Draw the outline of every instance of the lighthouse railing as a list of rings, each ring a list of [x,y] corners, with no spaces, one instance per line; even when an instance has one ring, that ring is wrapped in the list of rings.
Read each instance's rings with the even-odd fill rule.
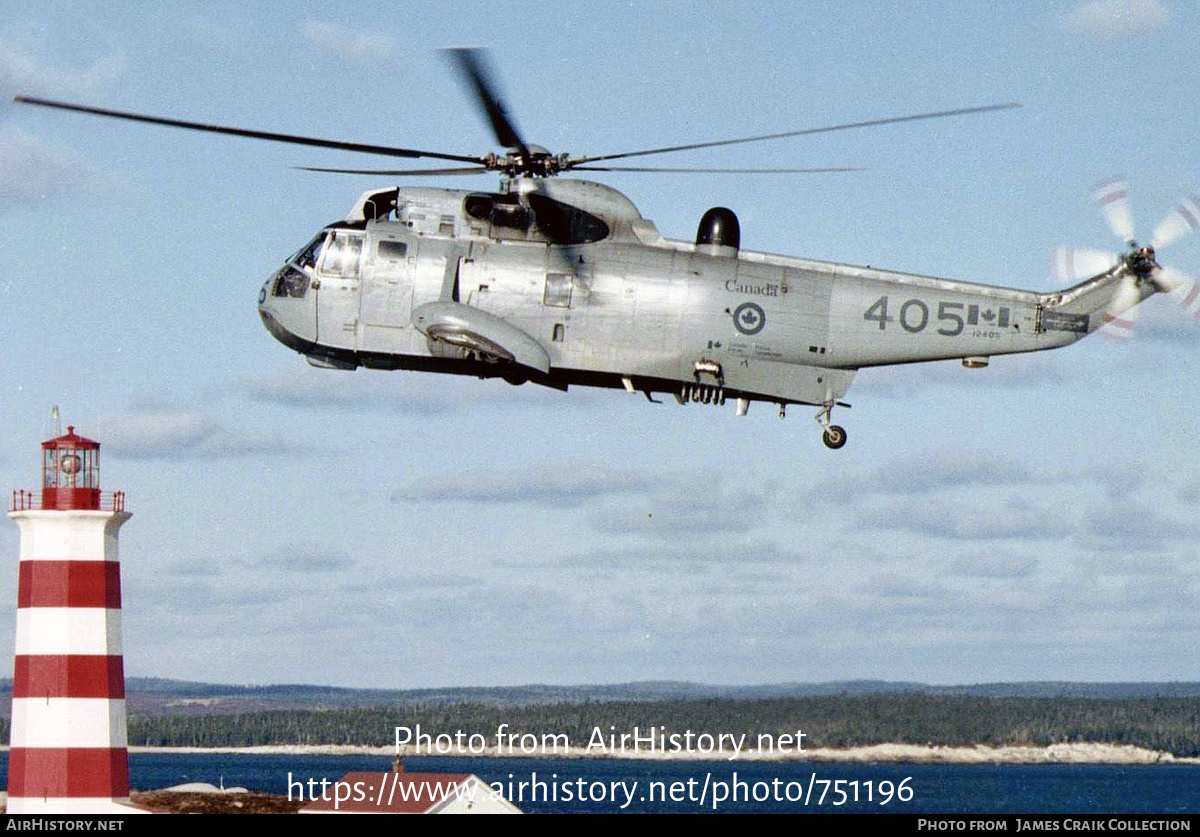
[[[43,509],[41,493],[23,490],[13,490],[10,511],[39,510]],[[125,511],[125,491],[120,491],[100,492],[98,510],[120,512]]]

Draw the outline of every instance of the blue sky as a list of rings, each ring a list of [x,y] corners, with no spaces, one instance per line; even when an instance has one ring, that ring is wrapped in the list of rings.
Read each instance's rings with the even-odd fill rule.
[[[740,214],[744,247],[1027,288],[1047,288],[1053,246],[1116,247],[1088,192],[1103,177],[1126,175],[1141,237],[1184,195],[1200,192],[1197,122],[1200,17],[1192,5],[1168,0],[1100,0],[1096,2],[759,4],[341,3],[245,4],[19,4],[0,21],[0,323],[7,347],[0,362],[0,485],[33,488],[52,404],[81,432],[102,442],[104,488],[126,490],[134,517],[122,532],[127,673],[200,680],[403,687],[676,679],[732,683],[880,678],[935,682],[1194,679],[1200,663],[1199,331],[1169,297],[1146,303],[1132,342],[1091,339],[1060,352],[1000,359],[978,372],[950,363],[862,371],[837,418],[851,436],[842,452],[826,451],[808,409],[754,406],[749,415],[582,389],[567,393],[413,373],[317,371],[264,332],[254,307],[259,286],[293,252],[383,178],[314,175],[293,166],[375,165],[369,158],[118,123],[11,105],[17,92],[198,121],[469,154],[494,150],[491,134],[437,49],[464,44],[488,46],[508,104],[527,139],[558,152],[605,153],[1007,101],[1023,103],[1014,111],[659,157],[658,165],[861,166],[861,173],[807,176],[606,176],[670,237],[690,240],[705,208],[726,204]],[[0,526],[0,549],[14,564],[0,579],[0,647],[14,624],[16,526]],[[1200,235],[1162,252],[1160,261],[1200,276]],[[466,189],[489,186],[483,178],[427,181]]]

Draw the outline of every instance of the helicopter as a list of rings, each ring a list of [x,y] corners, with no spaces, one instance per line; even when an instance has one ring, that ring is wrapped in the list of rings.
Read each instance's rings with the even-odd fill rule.
[[[1124,248],[1119,252],[1065,251],[1062,272],[1078,282],[1059,292],[1036,292],[741,249],[738,215],[723,206],[706,210],[691,241],[667,239],[623,193],[600,183],[559,177],[569,171],[796,173],[846,171],[850,169],[710,169],[613,166],[613,160],[1010,109],[1012,102],[731,139],[593,156],[560,155],[526,141],[505,109],[480,49],[447,50],[485,115],[504,154],[467,155],[338,141],[177,120],[23,96],[18,103],[197,131],[402,158],[430,158],[460,165],[425,169],[304,168],[311,171],[401,177],[500,173],[498,191],[392,186],[363,193],[344,218],[323,228],[266,281],[258,292],[258,312],[269,334],[319,368],[401,369],[467,375],[567,389],[572,386],[614,387],[659,403],[658,394],[682,403],[734,404],[740,417],[757,401],[776,404],[782,419],[789,404],[814,406],[825,446],[837,450],[847,443],[847,431],[832,420],[860,367],[958,359],[968,368],[985,368],[992,356],[1061,348],[1107,326],[1123,326],[1136,305],[1158,292],[1176,292],[1194,309],[1199,291],[1192,279],[1157,262],[1156,249],[1200,226],[1200,200],[1188,199],[1161,223],[1147,246],[1135,242],[1124,181],[1102,183],[1096,197]]]

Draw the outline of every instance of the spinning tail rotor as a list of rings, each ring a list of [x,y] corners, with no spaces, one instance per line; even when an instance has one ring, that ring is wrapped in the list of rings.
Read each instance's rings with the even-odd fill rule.
[[[1128,198],[1128,184],[1123,178],[1113,178],[1097,184],[1091,194],[1101,210],[1110,229],[1124,244],[1124,251],[1114,252],[1068,247],[1055,248],[1052,258],[1052,277],[1060,283],[1075,283],[1108,273],[1124,273],[1102,313],[1103,327],[1102,334],[1117,339],[1129,339],[1136,321],[1136,305],[1153,293],[1160,292],[1172,294],[1189,314],[1200,323],[1200,287],[1193,279],[1177,269],[1161,265],[1157,260],[1157,251],[1200,228],[1200,199],[1191,195],[1182,201],[1155,227],[1148,245],[1139,245],[1135,239],[1134,224]]]

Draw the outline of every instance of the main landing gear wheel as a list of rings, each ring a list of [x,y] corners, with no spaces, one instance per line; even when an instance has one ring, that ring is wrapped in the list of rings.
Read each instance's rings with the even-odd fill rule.
[[[837,402],[830,400],[821,405],[821,409],[815,417],[823,429],[822,441],[828,448],[836,450],[841,448],[846,444],[847,434],[844,428],[831,423],[831,413],[834,406],[838,406]]]
[[[845,430],[841,426],[831,425],[824,430],[823,437],[823,441],[826,446],[831,449],[839,449],[845,445],[847,440],[847,435]]]

